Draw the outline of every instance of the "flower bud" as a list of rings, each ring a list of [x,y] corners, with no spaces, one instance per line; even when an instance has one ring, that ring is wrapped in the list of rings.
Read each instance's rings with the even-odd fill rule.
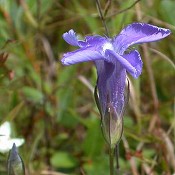
[[[110,104],[105,114],[102,118],[101,125],[104,137],[105,137],[105,139],[111,148],[114,148],[119,141],[122,135],[123,131],[123,117],[118,115],[114,107]]]
[[[18,155],[18,151],[14,142],[12,149],[10,151],[8,159],[7,166],[8,175],[25,175],[24,163],[23,162],[19,154]]]

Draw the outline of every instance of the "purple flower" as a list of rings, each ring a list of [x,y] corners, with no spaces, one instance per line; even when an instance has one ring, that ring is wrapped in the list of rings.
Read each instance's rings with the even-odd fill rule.
[[[71,45],[81,47],[77,51],[69,52],[63,55],[62,63],[65,65],[69,65],[79,63],[81,62],[94,61],[97,68],[98,78],[98,84],[99,96],[103,113],[105,113],[107,102],[107,97],[114,107],[119,115],[123,109],[124,101],[124,94],[126,75],[126,71],[136,78],[141,74],[142,68],[142,61],[139,53],[136,49],[128,53],[125,53],[128,47],[132,45],[160,40],[160,39],[164,38],[170,34],[170,30],[164,28],[160,28],[149,24],[139,23],[134,23],[129,25],[120,32],[120,34],[111,39],[112,38],[102,37],[97,35],[93,36],[86,36],[84,41],[78,39],[76,34],[72,29],[68,32],[63,34],[64,40]]]
[[[99,94],[99,100],[101,111],[102,119],[107,113],[111,112],[116,115],[112,121],[122,117],[125,106],[125,99],[124,94],[125,90],[126,72],[132,75],[134,78],[138,78],[142,71],[142,62],[140,54],[137,50],[127,51],[128,47],[135,44],[145,43],[159,40],[167,37],[170,33],[170,29],[161,28],[149,24],[139,23],[132,23],[123,29],[118,35],[113,38],[103,37],[98,35],[90,36],[86,36],[84,40],[79,40],[76,34],[72,29],[68,32],[63,34],[63,38],[68,44],[79,47],[79,49],[75,51],[64,54],[62,60],[62,64],[67,65],[75,64],[82,62],[92,61],[96,64],[97,72],[98,76],[97,87]],[[108,131],[112,128],[116,128],[111,125],[109,129],[107,127],[104,132],[111,133]],[[108,121],[108,119],[103,119]]]

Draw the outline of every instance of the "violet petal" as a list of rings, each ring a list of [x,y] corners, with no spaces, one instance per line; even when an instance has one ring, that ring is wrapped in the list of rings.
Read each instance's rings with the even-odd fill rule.
[[[156,41],[164,38],[168,36],[171,32],[169,29],[162,28],[152,25],[144,23],[134,23],[127,26],[121,31],[119,35],[117,35],[114,39],[114,44],[117,50],[118,53],[119,51],[119,54],[123,54],[124,51],[130,46],[134,44],[136,44],[150,42]]]
[[[109,93],[110,89],[107,89],[107,87],[108,81],[111,76],[113,73],[115,67],[114,64],[112,64],[108,62],[102,60],[99,60],[95,61],[95,66],[96,64],[98,78],[97,85],[99,93],[99,97],[102,111],[103,116],[105,113],[106,108],[107,110],[107,95],[109,95]]]
[[[77,35],[76,34],[72,28],[71,30],[70,30],[67,32],[63,34],[63,39],[69,44],[75,46],[79,46],[78,41]]]
[[[122,117],[122,115],[124,108],[125,103],[124,100],[125,83],[126,77],[126,71],[118,61],[116,61],[115,69],[114,69],[113,73],[110,78],[109,81],[108,85],[108,89],[110,93],[109,94],[109,99],[112,106],[114,106],[115,109],[118,117]]]
[[[63,65],[70,65],[82,62],[93,61],[97,60],[104,59],[101,54],[97,51],[93,50],[90,48],[82,48],[75,51],[71,52],[69,52],[63,55],[63,57],[61,61]]]
[[[132,71],[130,73],[129,70],[127,70],[134,78],[138,78],[138,75],[139,77],[142,71],[143,63],[141,59],[141,57],[138,51],[136,50],[131,51],[129,54],[124,54],[123,57],[134,67],[136,71],[135,70],[134,75]]]
[[[112,59],[116,61],[117,61],[121,64],[123,68],[127,70],[132,76],[137,77],[137,73],[138,74],[136,69],[134,68],[132,64],[131,65],[129,61],[128,63],[128,60],[123,57],[119,55],[114,51],[107,49],[106,52],[107,56],[108,54],[110,58],[111,56],[111,61]],[[132,54],[132,56],[137,54],[134,54],[136,53]]]

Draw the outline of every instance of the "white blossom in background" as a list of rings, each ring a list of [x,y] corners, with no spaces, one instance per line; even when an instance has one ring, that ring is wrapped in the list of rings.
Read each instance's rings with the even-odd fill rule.
[[[21,146],[24,142],[24,139],[22,138],[11,138],[11,127],[9,122],[7,122],[3,123],[0,127],[0,152],[4,153],[9,151],[12,148],[13,144],[14,142],[16,146],[17,147]]]

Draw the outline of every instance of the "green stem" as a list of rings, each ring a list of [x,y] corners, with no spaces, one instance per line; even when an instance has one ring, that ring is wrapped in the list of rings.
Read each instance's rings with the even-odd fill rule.
[[[116,171],[117,175],[119,175],[120,174],[119,167],[120,169],[119,164],[119,142],[116,146],[115,150],[116,158]]]
[[[106,34],[109,38],[109,33],[106,23],[104,16],[102,12],[102,7],[101,9],[100,1],[98,0],[96,0],[97,8],[99,12],[99,16],[100,16],[102,22],[105,29]]]
[[[114,148],[111,148],[110,146],[109,152],[109,156],[110,170],[110,175],[114,175]]]

